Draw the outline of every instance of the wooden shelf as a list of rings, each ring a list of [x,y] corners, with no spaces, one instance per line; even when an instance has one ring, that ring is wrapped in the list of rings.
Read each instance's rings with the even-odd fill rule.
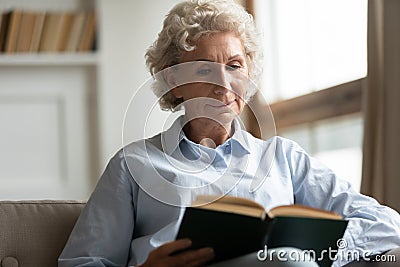
[[[43,53],[9,54],[0,54],[0,66],[63,66],[93,66],[97,65],[98,61],[98,53],[88,53]]]

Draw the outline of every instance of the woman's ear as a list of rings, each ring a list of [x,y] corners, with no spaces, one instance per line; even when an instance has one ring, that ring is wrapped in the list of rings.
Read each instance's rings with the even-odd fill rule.
[[[180,91],[180,87],[176,87],[172,89],[171,90],[172,94],[177,98],[182,98],[182,95]]]
[[[176,72],[174,68],[172,67],[168,67],[163,70],[164,81],[165,80],[169,88],[173,88],[177,86],[176,76]]]

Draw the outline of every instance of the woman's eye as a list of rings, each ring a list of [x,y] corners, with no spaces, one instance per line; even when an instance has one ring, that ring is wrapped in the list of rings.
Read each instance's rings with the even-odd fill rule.
[[[225,68],[229,71],[232,71],[237,70],[241,68],[241,66],[236,64],[232,64],[234,65],[230,65]]]
[[[207,74],[211,73],[211,69],[201,69],[197,71],[197,74],[202,76],[209,75]]]

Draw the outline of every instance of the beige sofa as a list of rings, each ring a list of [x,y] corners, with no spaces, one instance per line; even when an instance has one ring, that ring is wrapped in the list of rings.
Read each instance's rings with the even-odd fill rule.
[[[84,202],[70,201],[55,201],[44,200],[40,201],[0,201],[0,267],[53,267],[57,266],[57,259],[62,250],[77,219],[85,204]],[[394,254],[397,262],[375,263],[364,264],[366,263],[350,264],[353,266],[400,266],[400,248],[390,252],[389,254]]]
[[[84,202],[68,201],[40,200],[42,201],[0,201],[0,267],[52,267],[57,266],[57,259],[63,248],[76,221],[85,204]]]

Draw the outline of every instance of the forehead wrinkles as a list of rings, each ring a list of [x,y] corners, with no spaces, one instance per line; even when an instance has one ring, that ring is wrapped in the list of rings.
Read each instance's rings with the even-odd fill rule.
[[[187,52],[183,52],[180,62],[184,62],[201,59],[215,61],[220,63],[224,63],[233,56],[239,54],[245,59],[245,54],[243,46],[240,39],[233,33],[218,33],[209,36],[205,36],[200,38],[195,44],[196,48],[192,51]]]

